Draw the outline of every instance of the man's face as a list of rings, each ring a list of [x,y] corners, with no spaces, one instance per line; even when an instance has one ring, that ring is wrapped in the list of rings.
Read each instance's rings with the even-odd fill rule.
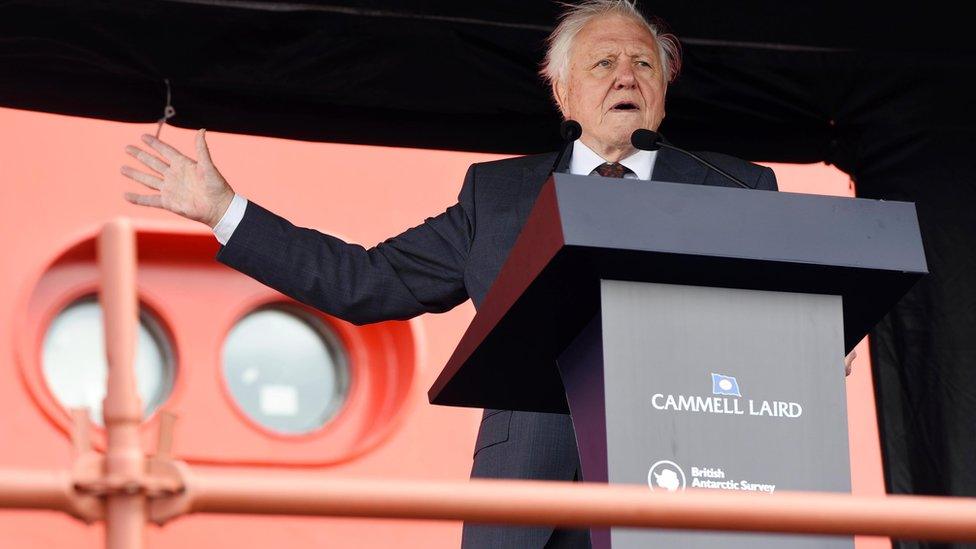
[[[630,137],[634,130],[641,128],[656,130],[664,117],[664,100],[666,89],[666,80],[654,37],[647,29],[631,19],[611,15],[592,20],[583,27],[574,40],[567,74],[563,80],[554,84],[554,95],[564,116],[579,122],[583,129],[582,141],[599,153],[612,150],[631,150]]]

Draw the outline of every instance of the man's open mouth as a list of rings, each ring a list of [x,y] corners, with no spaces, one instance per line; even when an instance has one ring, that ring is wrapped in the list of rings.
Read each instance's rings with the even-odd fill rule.
[[[636,103],[627,101],[623,101],[613,105],[611,109],[612,112],[617,112],[638,111],[639,107]]]

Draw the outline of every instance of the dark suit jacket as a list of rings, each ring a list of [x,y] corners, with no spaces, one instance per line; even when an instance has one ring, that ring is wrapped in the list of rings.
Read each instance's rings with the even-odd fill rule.
[[[406,319],[427,312],[444,312],[471,298],[479,308],[521,229],[554,160],[555,152],[472,165],[467,173],[456,204],[421,224],[368,250],[314,230],[299,228],[252,202],[228,243],[217,253],[218,260],[298,300],[327,313],[358,324],[394,319]],[[578,459],[571,421],[567,415],[485,410],[474,451],[473,477],[573,480],[577,475]],[[543,547],[553,529],[465,525],[464,547]],[[657,155],[652,180],[734,187],[732,182],[678,153],[662,149]],[[772,170],[724,155],[701,152],[706,159],[758,189],[776,190],[776,182]],[[564,170],[570,159],[566,156],[560,168]]]

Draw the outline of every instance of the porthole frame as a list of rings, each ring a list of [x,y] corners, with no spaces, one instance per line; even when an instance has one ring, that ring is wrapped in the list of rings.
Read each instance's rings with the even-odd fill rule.
[[[43,347],[46,336],[53,322],[62,311],[80,300],[92,298],[98,301],[100,281],[94,272],[55,292],[50,297],[43,299],[36,328],[32,329],[34,336],[25,342],[22,330],[15,330],[15,338],[20,341],[17,357],[19,369],[29,389],[28,394],[48,419],[63,428],[70,434],[73,427],[72,411],[62,403],[49,387],[43,371]],[[162,336],[168,344],[163,347],[172,371],[167,395],[151,413],[142,419],[140,430],[145,431],[155,426],[159,413],[166,409],[168,403],[178,397],[182,390],[180,342],[171,327],[163,305],[153,294],[137,286],[137,301],[141,319],[145,314],[150,316],[157,331],[154,337]],[[89,425],[100,440],[104,436],[105,426],[90,420]]]
[[[266,436],[278,439],[297,441],[317,438],[320,432],[328,429],[329,425],[342,416],[352,397],[357,376],[353,364],[348,340],[342,336],[342,331],[329,316],[309,307],[290,300],[272,298],[258,300],[243,308],[226,329],[222,331],[223,337],[219,345],[219,356],[217,360],[217,368],[218,382],[225,400],[237,416],[251,428]],[[239,403],[229,386],[225,372],[225,360],[224,351],[231,332],[249,315],[268,310],[282,311],[294,315],[307,324],[317,335],[323,339],[333,358],[340,365],[343,388],[342,400],[331,412],[322,424],[315,428],[301,433],[287,433],[270,428],[252,417]],[[338,352],[331,352],[333,348],[338,348]]]
[[[172,396],[179,373],[172,333],[156,310],[139,298],[138,303],[139,323],[144,324],[148,333],[160,351],[164,368],[168,372],[163,381],[160,398],[150,413],[143,416],[142,423],[147,422],[161,410]],[[37,348],[38,361],[43,386],[55,402],[70,416],[72,410],[61,401],[51,388],[44,370],[44,343],[54,323],[61,314],[70,308],[90,301],[100,308],[102,306],[96,287],[89,292],[83,292],[71,299],[61,299],[52,314],[46,315],[39,331],[39,344]],[[104,430],[103,418],[91,418],[91,426]],[[140,394],[140,404],[146,409],[146,404]],[[72,292],[72,296],[78,292]]]

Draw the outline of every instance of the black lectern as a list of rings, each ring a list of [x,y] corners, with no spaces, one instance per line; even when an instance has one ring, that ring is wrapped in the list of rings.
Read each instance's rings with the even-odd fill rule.
[[[433,404],[572,413],[584,481],[646,484],[651,491],[707,489],[773,493],[778,490],[850,491],[843,357],[927,269],[913,204],[647,181],[611,179],[557,174],[545,184],[503,268],[454,353],[428,393]],[[852,547],[852,539],[617,529],[591,531],[595,547]]]

